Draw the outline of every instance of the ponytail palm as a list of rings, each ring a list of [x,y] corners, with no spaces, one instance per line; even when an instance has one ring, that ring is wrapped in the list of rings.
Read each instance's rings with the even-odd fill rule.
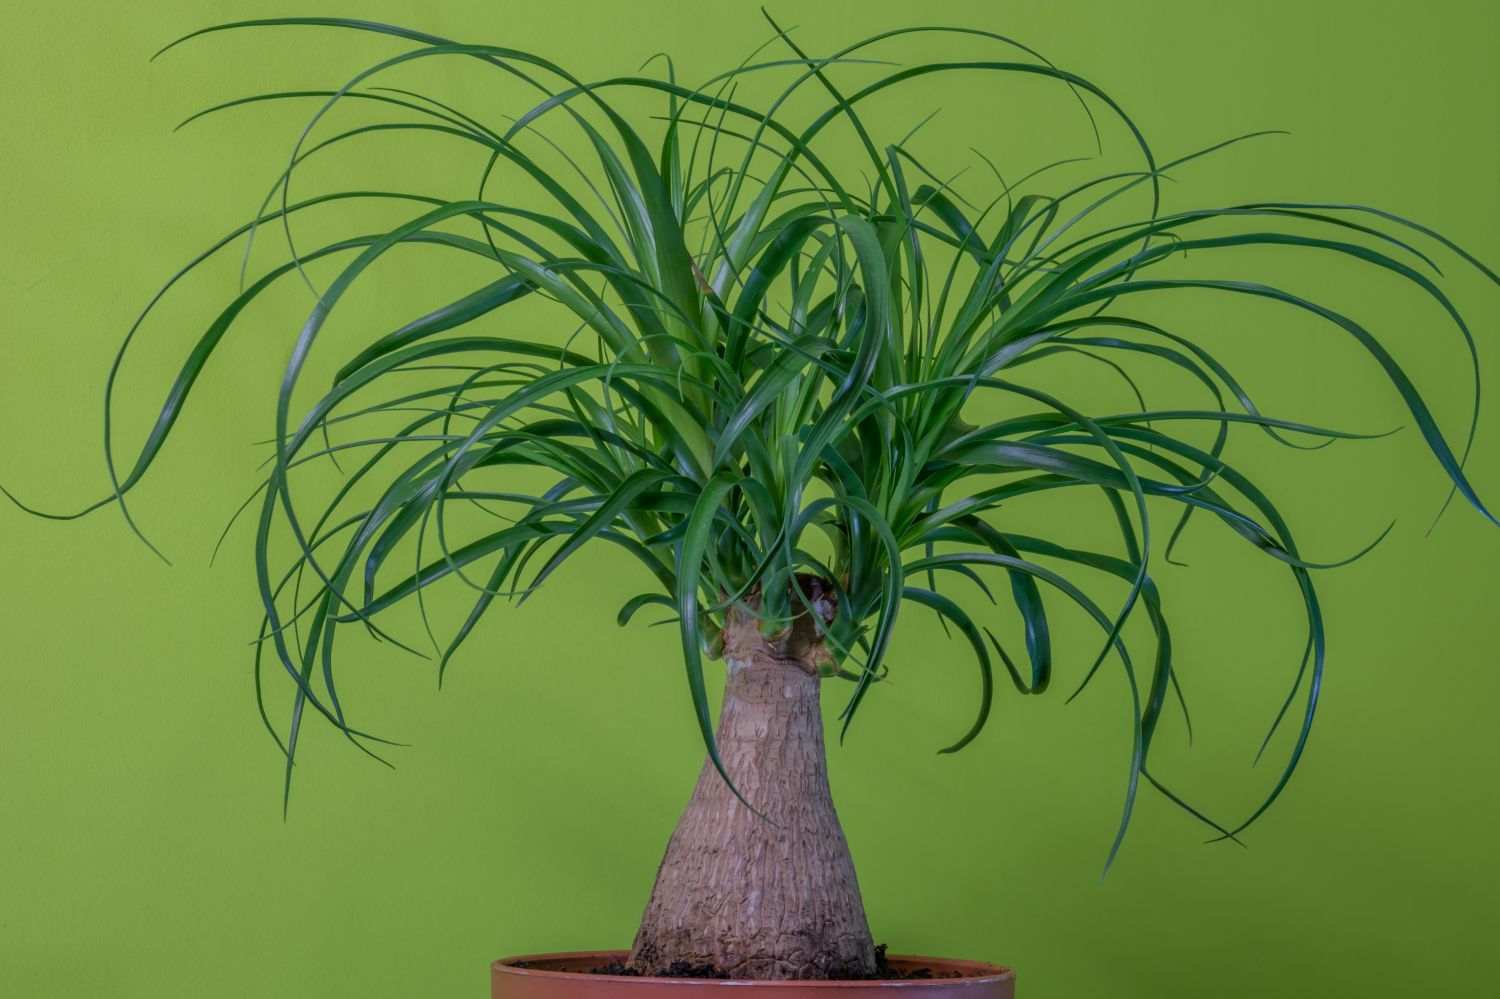
[[[263,484],[248,504],[263,613],[257,691],[279,674],[294,701],[288,723],[261,712],[285,754],[288,789],[302,724],[314,714],[372,753],[381,743],[342,708],[336,637],[351,626],[407,648],[386,617],[439,585],[467,602],[463,624],[436,644],[439,676],[495,603],[521,603],[587,544],[611,543],[640,562],[643,591],[618,611],[621,625],[650,604],[667,608],[680,633],[682,668],[716,792],[773,836],[774,781],[751,787],[719,751],[704,666],[716,658],[794,662],[815,680],[843,680],[840,736],[887,674],[886,652],[902,614],[935,613],[966,644],[978,672],[972,723],[942,751],[959,751],[984,731],[997,683],[1028,695],[1048,691],[1055,671],[1048,608],[1072,603],[1097,625],[1097,653],[1066,671],[1069,693],[1111,668],[1127,678],[1133,735],[1125,809],[1107,857],[1114,860],[1142,781],[1226,837],[1235,838],[1279,796],[1298,763],[1318,704],[1325,635],[1312,570],[1272,499],[1228,458],[1231,431],[1259,431],[1292,448],[1361,435],[1266,415],[1194,330],[1148,322],[1146,302],[1208,292],[1227,310],[1257,298],[1325,322],[1375,359],[1456,492],[1491,520],[1463,472],[1476,418],[1450,443],[1414,384],[1373,331],[1321,302],[1239,276],[1244,248],[1345,258],[1429,296],[1474,356],[1473,340],[1428,254],[1441,251],[1500,279],[1446,238],[1416,223],[1361,205],[1274,202],[1166,213],[1156,195],[1168,172],[1220,146],[1161,163],[1124,111],[1100,89],[998,34],[931,28],[886,33],[814,59],[778,28],[769,49],[695,87],[647,74],[586,82],[538,55],[365,22],[309,17],[245,22],[198,31],[306,24],[393,36],[408,47],[332,89],[251,95],[203,114],[271,100],[317,105],[258,217],[225,236],[174,277],[231,245],[285,231],[288,260],[244,282],[189,353],[144,444],[127,461],[105,440],[113,491],[91,508],[128,503],[244,308],[277,284],[306,280],[316,295],[275,392],[274,438]],[[1191,516],[1212,519],[1285,567],[1304,607],[1307,652],[1283,711],[1298,733],[1271,792],[1239,821],[1220,825],[1174,794],[1152,767],[1152,735],[1176,694],[1167,603],[1152,578],[1153,562]],[[877,138],[860,115],[879,94],[935,73],[989,84],[1019,74],[1070,89],[1089,112],[1118,120],[1139,148],[1137,166],[1043,194],[1034,178],[968,202],[908,142]],[[419,250],[489,268],[473,290],[414,320],[371,330],[310,398],[304,369],[378,260]],[[466,147],[483,167],[473,188],[455,196],[363,189],[293,196],[295,172],[322,151],[403,130],[430,136],[435,157]],[[1115,413],[1035,388],[1027,364],[1083,351],[1118,366],[1168,365],[1197,381],[1203,400]],[[507,119],[383,84],[403,64],[439,59],[477,63],[536,95]],[[1105,551],[1015,532],[1005,512],[1078,488],[1098,497],[1098,514],[1118,537]],[[402,206],[404,223],[314,246],[293,237],[302,213],[369,203]],[[994,47],[992,58],[902,66],[875,61],[909,33],[941,31]],[[821,976],[869,969],[864,951],[792,970]],[[304,476],[336,461],[338,488],[309,503]],[[336,112],[353,104],[386,117],[339,132]],[[784,78],[770,100],[742,104],[742,83]],[[1120,600],[1100,605],[1085,588],[1091,577],[1118,580]],[[1022,626],[1012,635],[993,625],[994,601],[1013,603]],[[1186,253],[1227,276],[1187,278],[1172,266]],[[1131,649],[1123,627],[1142,613],[1154,641]],[[342,268],[323,286],[304,269],[325,257]],[[659,104],[650,118],[623,109],[642,94]]]

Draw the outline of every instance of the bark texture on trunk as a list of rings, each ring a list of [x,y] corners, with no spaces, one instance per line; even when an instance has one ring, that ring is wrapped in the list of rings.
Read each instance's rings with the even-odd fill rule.
[[[726,686],[717,737],[721,759],[739,791],[771,821],[758,818],[735,797],[707,759],[690,801],[669,843],[628,962],[639,974],[662,975],[676,962],[714,967],[742,979],[817,979],[859,977],[875,971],[874,950],[849,850],[833,806],[827,778],[817,663],[823,648],[806,616],[777,641],[763,640],[751,615],[732,607],[725,629]]]

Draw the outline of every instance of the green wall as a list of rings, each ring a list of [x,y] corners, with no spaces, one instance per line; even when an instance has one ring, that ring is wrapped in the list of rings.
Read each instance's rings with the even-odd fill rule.
[[[0,505],[0,993],[12,996],[484,996],[487,961],[506,953],[625,946],[700,758],[671,628],[614,627],[613,611],[641,580],[610,552],[578,558],[525,608],[495,613],[437,691],[431,665],[358,644],[349,698],[369,727],[408,743],[387,771],[324,731],[310,731],[288,819],[281,819],[279,758],[254,712],[248,644],[257,620],[246,533],[207,566],[217,531],[252,485],[276,375],[306,302],[291,287],[232,340],[134,510],[176,564],[163,567],[109,510],[76,524],[47,524]],[[991,729],[955,758],[932,755],[968,723],[975,677],[961,650],[913,609],[891,653],[895,683],[877,692],[830,765],[877,937],[899,950],[993,959],[1018,966],[1025,997],[1459,997],[1483,995],[1497,923],[1495,622],[1500,532],[1458,506],[1424,538],[1446,490],[1414,430],[1305,455],[1241,435],[1243,463],[1272,482],[1314,558],[1347,555],[1396,518],[1395,531],[1369,559],[1321,577],[1332,638],[1324,707],[1299,776],[1241,848],[1201,845],[1201,826],[1147,794],[1115,870],[1098,879],[1122,796],[1128,749],[1124,684],[1111,675],[1074,703],[1002,696]],[[246,16],[338,12],[544,52],[593,77],[631,71],[663,49],[694,79],[736,60],[766,31],[753,4],[401,2],[160,2],[138,7],[61,0],[7,12],[1,59],[0,481],[45,506],[67,507],[100,494],[99,395],[109,355],[133,313],[177,263],[252,212],[300,127],[301,109],[252,109],[172,135],[171,125],[194,109],[244,93],[334,83],[397,47],[334,33],[277,31],[208,40],[147,65],[157,45],[203,23]],[[813,50],[920,19],[1010,32],[1110,90],[1168,156],[1255,128],[1291,130],[1202,164],[1168,186],[1172,207],[1277,197],[1372,202],[1432,223],[1491,262],[1500,260],[1500,64],[1493,59],[1500,9],[1488,3],[892,2],[774,4]],[[1295,596],[1284,571],[1205,521],[1190,528],[1181,553],[1191,568],[1160,571],[1199,732],[1190,751],[1179,721],[1163,726],[1160,768],[1215,815],[1242,817],[1274,779],[1275,763],[1249,764],[1301,651]],[[1270,412],[1359,430],[1410,423],[1374,365],[1338,334],[1270,308],[1202,300],[1174,312],[1226,352]],[[1089,149],[1087,134],[1044,87],[974,90],[969,83],[924,87],[876,115],[888,141],[939,105],[927,142],[979,146],[1015,173]],[[1385,335],[1455,435],[1465,419],[1465,358],[1451,327],[1418,297],[1347,266],[1243,254],[1237,271],[1325,292]],[[122,433],[136,441],[180,354],[233,286],[237,261],[225,258],[168,303],[126,373]],[[1500,293],[1454,268],[1453,290],[1474,317],[1487,378],[1500,385]],[[1484,414],[1472,473],[1481,493],[1500,503],[1500,418]],[[469,177],[395,142],[385,167],[396,179]],[[1063,504],[1016,514],[1037,530],[1090,533]],[[369,314],[378,328],[433,303],[391,288]],[[1082,365],[1053,375],[1082,399],[1121,390]],[[1064,621],[1065,678],[1085,665],[1093,639]],[[430,68],[427,79],[468,100],[482,92],[456,69]]]

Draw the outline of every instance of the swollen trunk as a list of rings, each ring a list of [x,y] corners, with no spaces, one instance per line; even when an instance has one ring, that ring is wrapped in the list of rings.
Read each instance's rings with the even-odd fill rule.
[[[875,971],[874,951],[851,857],[830,797],[819,703],[819,680],[808,643],[761,642],[753,621],[731,611],[725,650],[727,678],[717,740],[724,767],[744,797],[767,817],[759,819],[735,797],[711,764],[706,760],[691,799],[671,838],[630,957],[630,966],[644,975],[665,975],[673,964],[707,965],[741,979],[814,979],[858,977]]]

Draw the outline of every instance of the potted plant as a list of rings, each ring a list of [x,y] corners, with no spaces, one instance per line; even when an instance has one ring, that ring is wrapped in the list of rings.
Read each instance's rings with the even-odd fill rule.
[[[1151,786],[1225,839],[1235,839],[1275,801],[1296,768],[1318,703],[1325,635],[1311,570],[1272,499],[1224,457],[1232,430],[1262,432],[1293,448],[1362,435],[1262,414],[1228,368],[1192,336],[1145,319],[1137,304],[1183,291],[1212,293],[1227,307],[1252,296],[1313,316],[1350,338],[1380,365],[1456,492],[1492,521],[1463,473],[1478,416],[1455,454],[1412,381],[1374,333],[1332,307],[1249,277],[1183,277],[1173,264],[1235,248],[1346,258],[1428,295],[1474,356],[1469,328],[1434,276],[1433,247],[1500,278],[1439,233],[1389,213],[1354,205],[1267,202],[1165,212],[1158,193],[1169,172],[1226,144],[1161,163],[1126,113],[1096,86],[993,32],[925,27],[887,33],[814,58],[772,22],[775,46],[697,87],[645,74],[587,82],[534,54],[352,19],[284,17],[219,25],[187,36],[265,26],[318,26],[388,35],[410,46],[333,89],[249,96],[203,113],[277,99],[319,104],[259,214],[179,270],[127,334],[114,368],[161,295],[212,253],[272,231],[285,233],[289,259],[245,284],[203,330],[135,457],[121,463],[105,433],[112,492],[80,513],[31,512],[67,519],[127,504],[243,310],[276,283],[306,280],[315,297],[276,391],[272,453],[263,485],[248,503],[264,620],[256,658],[261,714],[285,756],[287,794],[303,722],[315,716],[373,755],[382,742],[343,711],[335,639],[352,627],[400,644],[386,614],[443,586],[468,596],[468,617],[440,646],[439,675],[498,597],[519,604],[584,545],[606,541],[635,555],[651,588],[619,610],[620,624],[658,604],[675,620],[691,706],[707,756],[664,858],[631,950],[512,958],[494,965],[496,997],[690,993],[750,985],[788,996],[831,988],[1011,996],[1014,976],[998,965],[885,955],[875,946],[827,780],[821,698],[826,685],[845,695],[840,735],[886,674],[886,648],[904,606],[935,614],[969,646],[978,672],[973,724],[943,751],[958,752],[985,728],[997,674],[1024,695],[1048,691],[1054,673],[1048,603],[1072,602],[1099,626],[1098,654],[1076,672],[1081,690],[1107,662],[1124,670],[1133,699],[1132,781],[1105,867],[1120,848],[1139,786]],[[1150,767],[1153,733],[1176,695],[1168,620],[1149,569],[1193,514],[1213,519],[1287,567],[1304,605],[1308,650],[1286,706],[1299,731],[1272,791],[1243,820],[1222,825],[1181,799]],[[905,140],[876,137],[859,115],[866,101],[908,80],[938,74],[1043,77],[1119,122],[1138,146],[1140,166],[1041,194],[1030,177],[971,205]],[[493,273],[468,295],[365,339],[309,397],[304,374],[326,324],[378,259],[413,246],[483,262]],[[322,150],[400,128],[478,151],[477,187],[453,198],[393,191],[291,192],[297,169]],[[1024,366],[1066,352],[1175,367],[1201,384],[1209,402],[1099,413],[1030,385]],[[438,57],[475,63],[536,90],[536,101],[501,124],[427,95],[383,86],[383,73]],[[1116,544],[1103,552],[1014,531],[998,509],[1080,486],[1097,491]],[[406,207],[401,225],[313,246],[294,237],[304,211],[376,200]],[[894,66],[870,56],[916,32],[947,32],[996,46],[994,58]],[[1120,580],[1125,598],[1106,610],[1072,580],[1084,570]],[[981,621],[987,601],[1010,601],[1024,626],[1004,641]],[[335,110],[356,103],[396,116],[342,131],[329,128]],[[1121,629],[1139,611],[1156,639],[1147,657],[1133,659]],[[779,72],[790,80],[765,103],[743,103],[739,84]],[[278,729],[262,695],[274,676],[289,686],[290,719]],[[704,672],[722,661],[725,691],[716,725]],[[336,484],[309,506],[308,477],[331,466]],[[1162,505],[1179,512],[1165,545],[1149,514]],[[651,116],[625,110],[629,94],[660,100]],[[309,268],[324,257],[339,264],[332,282],[316,281]],[[796,119],[790,109],[816,94],[819,108]],[[849,88],[838,74],[858,66],[865,81]]]

